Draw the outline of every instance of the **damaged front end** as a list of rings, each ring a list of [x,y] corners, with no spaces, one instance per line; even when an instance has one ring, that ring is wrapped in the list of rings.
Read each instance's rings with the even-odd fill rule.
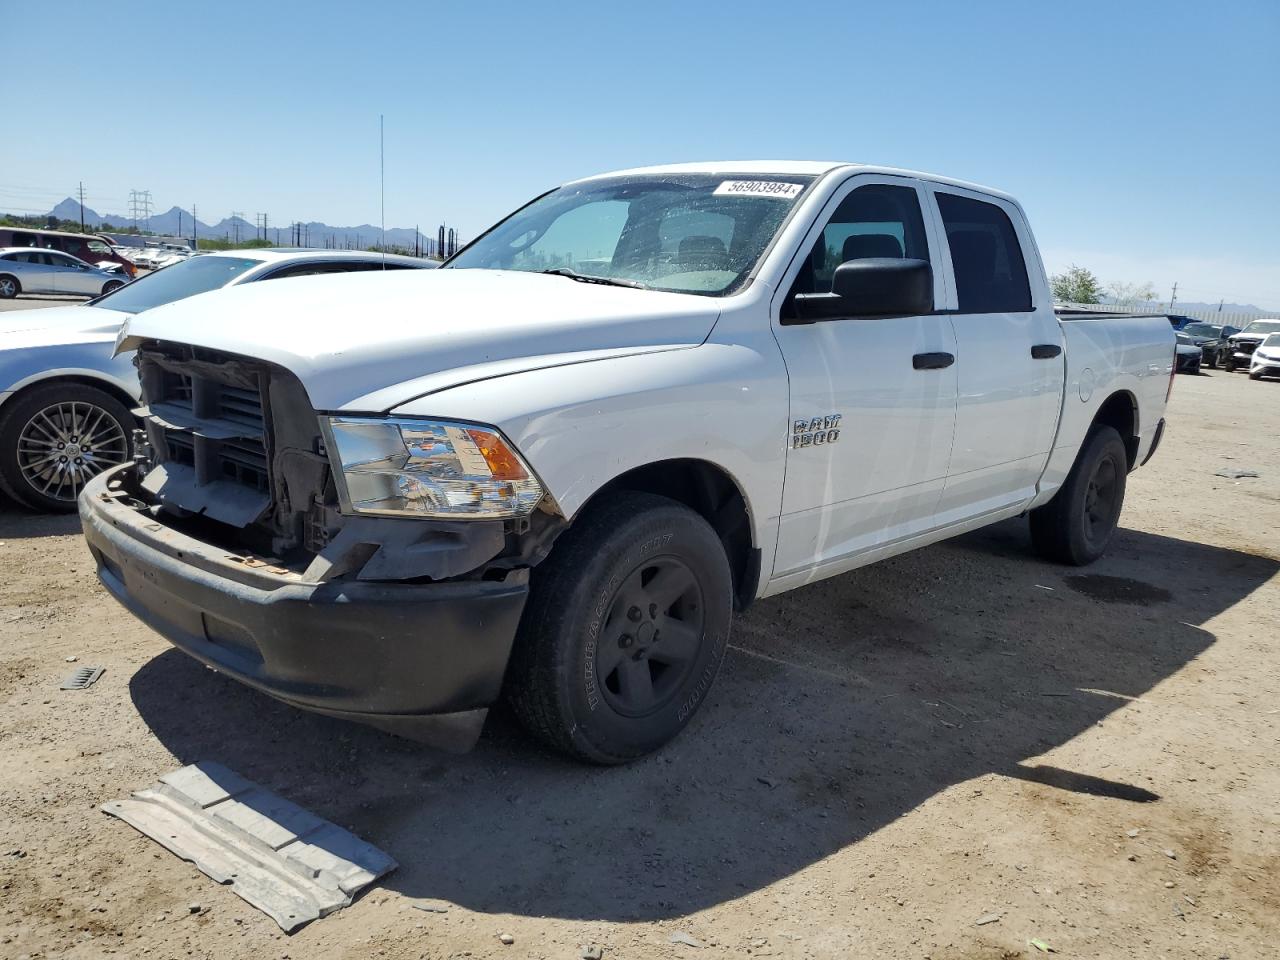
[[[545,556],[565,522],[543,504],[526,516],[507,519],[450,519],[353,515],[340,509],[342,479],[335,476],[318,417],[296,376],[272,364],[185,345],[152,341],[137,351],[145,403],[137,412],[145,424],[136,461],[96,478],[80,499],[85,532],[105,586],[132,611],[182,649],[221,671],[297,706],[355,720],[453,749],[466,749],[478,735],[487,708],[497,697],[528,589],[529,569]]]

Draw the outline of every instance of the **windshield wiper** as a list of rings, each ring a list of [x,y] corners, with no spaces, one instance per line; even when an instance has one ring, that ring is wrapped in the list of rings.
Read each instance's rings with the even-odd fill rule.
[[[566,267],[560,267],[539,271],[543,274],[562,276],[581,282],[634,288],[639,289],[648,289],[647,285],[639,281],[628,279],[604,277],[600,276],[583,274]]]

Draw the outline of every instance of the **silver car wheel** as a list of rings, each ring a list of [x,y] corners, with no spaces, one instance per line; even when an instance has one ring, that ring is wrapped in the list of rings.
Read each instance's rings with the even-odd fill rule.
[[[32,416],[19,434],[17,452],[19,469],[26,482],[41,495],[65,502],[74,502],[87,481],[101,472],[127,460],[128,440],[123,428],[107,410],[88,402],[68,402],[47,406]]]
[[[0,279],[0,298],[8,299],[14,297],[17,291],[16,284],[11,278],[4,277]]]

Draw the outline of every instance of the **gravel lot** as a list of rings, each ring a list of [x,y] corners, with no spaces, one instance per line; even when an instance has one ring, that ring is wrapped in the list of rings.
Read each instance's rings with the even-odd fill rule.
[[[720,679],[694,726],[665,752],[624,769],[586,769],[545,754],[499,713],[474,753],[454,758],[369,730],[293,711],[205,670],[133,620],[100,590],[74,518],[39,517],[0,507],[0,957],[415,958],[580,958],[583,945],[600,945],[605,957],[903,957],[939,960],[1041,956],[1028,942],[1038,937],[1063,957],[1274,957],[1280,930],[1280,672],[1276,650],[1280,603],[1280,385],[1214,372],[1176,380],[1165,446],[1131,481],[1121,534],[1108,557],[1084,571],[1045,564],[1031,554],[1024,523],[1011,522],[758,604],[740,620]],[[97,807],[194,760],[217,760],[383,847],[402,865],[348,909],[285,938],[269,919]],[[71,657],[107,670],[89,691],[58,691]],[[1225,466],[1255,469],[1261,477],[1234,481],[1214,475]],[[444,914],[413,909],[423,898],[448,902]],[[672,943],[681,932],[703,946]]]

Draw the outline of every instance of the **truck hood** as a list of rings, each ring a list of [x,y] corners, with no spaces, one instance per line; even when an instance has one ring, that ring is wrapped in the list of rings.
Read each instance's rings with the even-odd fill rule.
[[[128,324],[116,349],[132,349],[149,338],[185,343],[264,360],[286,368],[300,379],[316,410],[382,411],[448,387],[516,372],[619,355],[695,346],[706,340],[720,311],[714,298],[585,283],[558,276],[508,271],[441,269],[331,275],[243,284],[203,294],[138,314]]]

